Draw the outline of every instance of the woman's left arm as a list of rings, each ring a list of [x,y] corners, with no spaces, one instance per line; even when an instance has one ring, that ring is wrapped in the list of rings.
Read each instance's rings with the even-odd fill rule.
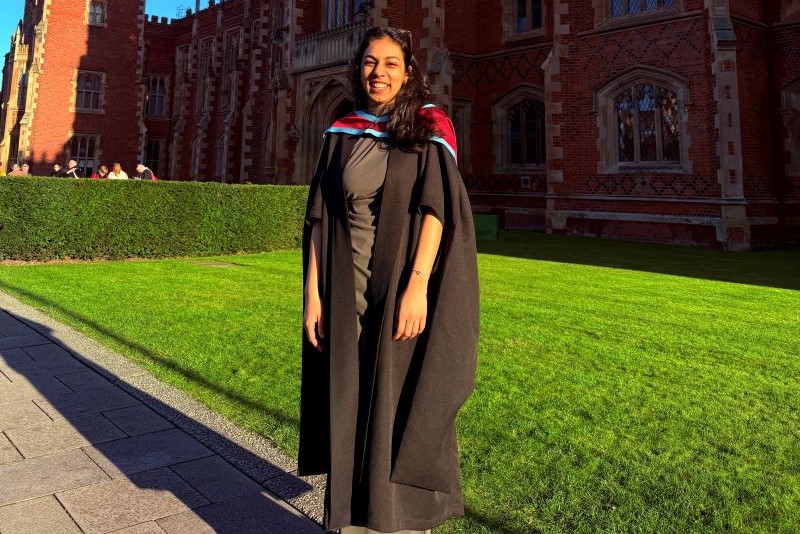
[[[443,231],[442,223],[432,213],[426,213],[423,217],[412,269],[409,278],[408,284],[401,297],[394,340],[406,340],[414,338],[423,332],[426,326],[427,310],[427,289],[430,276],[439,248]]]

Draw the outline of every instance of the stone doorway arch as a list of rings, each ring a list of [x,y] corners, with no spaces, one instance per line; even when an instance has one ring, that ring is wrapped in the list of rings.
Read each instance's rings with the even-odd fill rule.
[[[346,80],[337,76],[321,82],[308,98],[308,104],[303,122],[301,142],[299,147],[297,165],[298,173],[296,182],[302,184],[309,184],[312,178],[319,153],[322,146],[323,134],[332,122],[353,110],[353,104],[349,97],[349,91]]]

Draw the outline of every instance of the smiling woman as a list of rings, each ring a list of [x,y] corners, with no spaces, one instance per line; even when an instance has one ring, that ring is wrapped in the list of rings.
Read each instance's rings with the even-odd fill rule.
[[[384,37],[372,40],[364,54],[361,66],[361,84],[369,99],[369,109],[375,116],[381,116],[380,110],[392,102],[398,94],[403,85],[408,81],[411,66],[406,67],[402,50],[399,44],[389,37]]]
[[[455,133],[445,112],[429,103],[430,92],[412,54],[410,32],[391,28],[369,28],[351,65],[356,111],[335,122],[326,132],[323,155],[311,185],[304,234],[305,299],[299,466],[300,474],[327,474],[325,526],[345,534],[422,532],[464,512],[455,439],[455,416],[473,388],[477,354],[478,298],[475,240],[469,201],[456,164]]]

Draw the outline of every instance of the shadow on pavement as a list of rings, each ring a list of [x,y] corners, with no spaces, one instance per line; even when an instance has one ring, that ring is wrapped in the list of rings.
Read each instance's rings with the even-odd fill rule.
[[[180,481],[188,478],[189,484],[201,484],[182,471],[181,465],[209,472],[212,480],[217,463],[205,458],[217,452],[227,459],[234,458],[237,467],[246,471],[255,481],[275,495],[297,506],[316,520],[320,520],[320,497],[306,481],[288,473],[294,466],[275,466],[197,421],[188,417],[109,370],[99,369],[74,352],[75,368],[55,369],[60,375],[53,376],[32,372],[33,365],[12,364],[4,350],[0,350],[0,374],[5,364],[34,385],[54,413],[66,419],[92,446],[91,453],[106,460],[96,462],[114,478],[126,476],[139,488],[159,489],[172,492],[196,516],[161,521],[169,528],[169,521],[182,522],[181,529],[165,530],[167,534],[174,532],[199,534],[208,530],[222,534],[286,534],[323,531],[305,519],[298,519],[265,497],[252,493],[229,500],[222,505],[213,501],[209,505],[208,490],[201,492],[200,501],[196,492],[185,493]],[[39,307],[53,309],[166,367],[190,381],[255,410],[268,413],[277,420],[294,424],[294,418],[255,403],[233,391],[222,388],[196,373],[181,367],[173,362],[79,314],[25,289],[0,281],[0,290],[22,296]],[[139,400],[169,422],[169,428],[159,428],[137,436],[106,436],[97,421],[107,427],[108,412],[130,410]],[[489,517],[467,506],[465,510],[468,519],[497,534],[523,534],[506,526],[501,518]],[[63,390],[64,382],[78,384],[82,380],[94,388],[97,400],[79,399],[74,392]],[[103,396],[105,378],[100,374],[108,374],[125,392]],[[47,326],[9,314],[47,336],[53,335]],[[186,460],[170,451],[188,447],[193,460]],[[202,436],[200,448],[191,444],[192,438],[182,436],[183,429],[193,436]],[[21,350],[35,353],[40,345]],[[0,461],[0,485],[3,480],[3,465]],[[93,503],[92,508],[104,510],[100,503]],[[0,511],[5,503],[0,489]],[[65,353],[58,358],[67,358],[66,351],[57,348]],[[221,498],[230,496],[222,490]],[[97,401],[112,403],[105,406]],[[214,453],[205,445],[210,443]],[[178,474],[178,482],[171,472]],[[178,467],[167,462],[178,462]]]
[[[321,528],[266,492],[265,488],[289,501],[308,498],[315,487],[287,472],[294,468],[284,457],[277,465],[219,433],[190,414],[184,413],[135,385],[136,380],[158,384],[149,374],[133,372],[129,362],[108,366],[73,351],[48,326],[9,311],[0,311],[0,531],[21,527],[26,534],[50,533],[73,521],[85,532],[109,532],[136,527],[131,532],[262,534],[320,533]],[[148,351],[94,324],[90,326],[142,352]],[[202,377],[186,376],[210,386]],[[232,466],[231,462],[248,473],[249,477]],[[73,317],[86,324],[84,317]],[[27,297],[40,301],[34,294]]]

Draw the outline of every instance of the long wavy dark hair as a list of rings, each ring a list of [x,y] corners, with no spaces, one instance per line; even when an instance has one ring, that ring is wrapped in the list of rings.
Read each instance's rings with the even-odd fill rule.
[[[367,30],[363,39],[358,47],[352,63],[351,82],[356,109],[368,109],[370,100],[363,87],[361,69],[363,57],[371,41],[385,37],[389,37],[401,47],[406,70],[410,69],[407,82],[403,85],[390,106],[390,118],[387,126],[390,144],[402,150],[417,152],[430,137],[436,133],[432,122],[419,115],[418,111],[424,105],[432,102],[431,92],[427,80],[413,55],[410,31],[389,27],[372,27]]]

